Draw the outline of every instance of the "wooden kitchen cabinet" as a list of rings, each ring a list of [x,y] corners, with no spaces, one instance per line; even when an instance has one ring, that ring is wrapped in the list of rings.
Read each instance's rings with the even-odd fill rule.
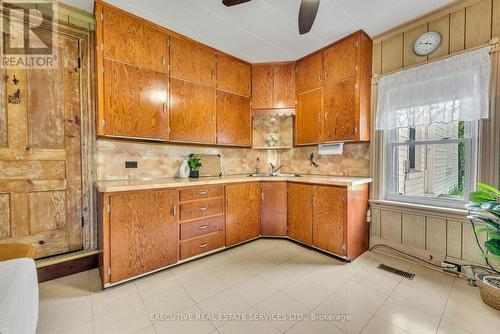
[[[296,76],[297,94],[299,94],[313,90],[319,88],[323,86],[323,78],[324,74],[323,67],[323,52],[317,52],[308,56],[297,61],[296,70]]]
[[[216,109],[215,88],[201,85],[182,80],[170,78],[170,105],[169,109],[170,113],[170,132],[169,137],[170,141],[197,143],[210,143],[215,144],[216,134],[216,128],[215,117]]]
[[[297,105],[295,121],[295,145],[308,145],[321,143],[323,137],[322,133],[323,129],[323,107],[322,100],[323,92],[322,88],[321,88],[305,93],[297,95]]]
[[[324,83],[325,85],[351,78],[356,76],[356,68],[358,64],[357,57],[358,34],[354,34],[343,39],[324,50]]]
[[[217,91],[216,115],[217,123],[216,131],[217,133],[217,144],[250,147],[252,144],[252,119],[250,105],[250,98],[245,96],[230,93],[222,91]]]
[[[288,63],[268,64],[257,64],[252,66],[252,109],[295,109],[295,62],[286,62]]]
[[[274,67],[271,65],[262,64],[252,65],[252,109],[267,109],[274,108]]]
[[[225,186],[226,198],[226,246],[230,246],[258,237],[260,234],[260,184],[257,182],[249,182],[251,183],[234,184]]]
[[[274,108],[282,108],[291,109],[295,108],[295,102],[296,98],[295,89],[295,62],[280,64],[274,66]]]
[[[109,220],[106,226],[110,229],[105,232],[110,234],[107,242],[105,255],[110,255],[107,260],[110,276],[107,281],[111,283],[120,281],[161,268],[176,263],[179,257],[178,239],[179,233],[178,221],[176,216],[178,199],[178,190],[145,190],[141,191],[122,193],[109,195],[107,200],[109,204]]]
[[[350,78],[324,87],[324,124],[323,128],[324,134],[323,141],[328,142],[332,141],[355,140],[358,129],[359,115],[356,111],[356,107],[355,98],[356,82],[355,78]]]
[[[165,74],[105,59],[104,64],[105,71],[104,78],[104,118],[105,122],[104,134],[111,136],[145,138],[159,140],[168,140],[168,116],[167,112],[168,82],[168,76]]]
[[[308,245],[312,245],[312,228],[313,210],[312,206],[313,198],[313,185],[294,183],[288,183],[287,203],[288,235],[290,238]]]
[[[224,91],[247,96],[251,96],[251,67],[249,64],[232,57],[224,55],[218,55],[217,60],[216,73],[217,89]]]
[[[287,182],[261,182],[261,236],[287,236]]]

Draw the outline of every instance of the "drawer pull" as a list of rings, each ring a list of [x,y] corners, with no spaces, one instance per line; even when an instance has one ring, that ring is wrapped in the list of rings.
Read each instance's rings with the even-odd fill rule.
[[[209,208],[207,207],[203,207],[199,208],[199,211],[205,211]]]
[[[200,244],[199,248],[204,248],[208,246],[208,243],[202,243],[204,244]]]
[[[199,191],[198,194],[204,196],[202,195],[207,195],[208,193],[208,191]]]
[[[200,229],[204,229],[208,228],[208,225],[203,225],[198,228]]]

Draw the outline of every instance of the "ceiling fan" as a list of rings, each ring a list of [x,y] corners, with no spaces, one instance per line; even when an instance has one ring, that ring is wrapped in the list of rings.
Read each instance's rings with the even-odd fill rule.
[[[308,33],[312,27],[320,4],[320,0],[302,0],[299,11],[298,20],[299,33],[302,35]],[[222,2],[225,6],[229,7],[241,4],[251,0],[222,0]]]

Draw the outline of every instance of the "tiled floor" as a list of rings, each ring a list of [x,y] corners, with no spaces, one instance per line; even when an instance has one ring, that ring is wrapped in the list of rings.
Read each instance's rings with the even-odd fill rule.
[[[463,279],[459,279],[375,253],[368,252],[349,265],[284,240],[261,239],[245,245],[105,290],[101,290],[97,269],[40,284],[40,305],[38,333],[145,333],[223,333],[284,333],[433,333],[495,333],[500,327],[500,313],[482,303],[477,288],[469,287]],[[252,316],[291,314],[285,319],[267,319],[257,320],[198,318],[194,315],[218,315],[218,313],[236,315],[240,313]],[[416,277],[411,281],[377,269],[380,262],[416,273]],[[297,315],[350,315],[350,321],[298,319]],[[195,317],[189,320],[178,319],[172,320],[151,319],[150,314],[165,315],[176,313],[181,317]]]

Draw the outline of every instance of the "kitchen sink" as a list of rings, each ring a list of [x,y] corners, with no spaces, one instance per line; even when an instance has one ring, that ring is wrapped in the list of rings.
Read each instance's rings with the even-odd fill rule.
[[[250,177],[301,177],[301,175],[297,174],[279,173],[271,174],[273,173],[253,173],[248,176]]]

